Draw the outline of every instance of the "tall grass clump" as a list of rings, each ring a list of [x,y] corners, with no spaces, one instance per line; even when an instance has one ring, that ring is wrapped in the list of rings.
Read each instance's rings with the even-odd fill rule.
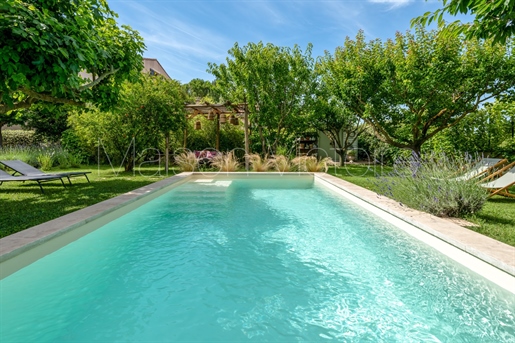
[[[395,163],[393,170],[388,176],[379,178],[376,186],[381,194],[394,199],[411,207],[442,217],[460,217],[467,214],[475,213],[481,210],[487,199],[487,192],[477,184],[478,179],[462,180],[456,177],[470,169],[478,161],[467,157],[450,157],[443,154],[433,154],[420,157],[414,154],[410,157],[398,159]]]
[[[328,169],[328,166],[333,164],[331,157],[326,157],[322,159],[318,160],[315,156],[300,156],[293,159],[291,163],[293,164],[293,168],[298,171],[305,172],[320,172],[324,171],[325,173]]]
[[[240,164],[234,154],[234,152],[227,152],[229,153],[225,153],[219,154],[214,157],[213,157],[211,165],[219,169],[219,171],[229,172],[233,172],[237,170],[240,165]]]
[[[185,152],[175,156],[175,162],[179,167],[181,171],[188,172],[194,171],[198,166],[198,161],[196,157],[194,152]]]
[[[263,158],[258,154],[252,154],[248,156],[251,166],[252,170],[255,172],[266,172],[270,169],[271,169],[273,164],[272,161],[267,158]]]
[[[272,168],[279,172],[290,172],[292,169],[292,165],[290,160],[286,156],[282,155],[276,155],[274,159],[272,161],[271,159],[272,167]]]
[[[38,165],[44,170],[50,170],[54,165],[54,163],[56,159],[56,155],[54,150],[52,149],[47,149],[41,151],[37,158]]]

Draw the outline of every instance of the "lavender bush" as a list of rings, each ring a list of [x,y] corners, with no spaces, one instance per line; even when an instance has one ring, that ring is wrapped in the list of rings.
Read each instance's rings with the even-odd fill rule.
[[[458,217],[468,214],[478,212],[483,206],[487,198],[487,192],[479,186],[477,179],[462,180],[456,179],[460,174],[465,172],[474,166],[478,160],[469,156],[459,157],[452,157],[441,154],[432,154],[421,157],[414,154],[410,157],[398,159],[395,163],[393,171],[388,176],[379,178],[376,185],[379,194],[385,195],[411,207],[442,217]]]

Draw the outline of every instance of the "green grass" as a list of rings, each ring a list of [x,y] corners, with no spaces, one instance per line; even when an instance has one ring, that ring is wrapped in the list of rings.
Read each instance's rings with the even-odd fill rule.
[[[0,238],[61,216],[149,184],[164,178],[164,176],[150,176],[157,172],[157,168],[147,168],[136,171],[134,176],[132,172],[122,172],[116,176],[110,167],[103,166],[98,171],[96,166],[81,168],[81,170],[93,172],[88,174],[91,184],[83,177],[73,177],[71,187],[65,179],[66,186],[64,189],[60,181],[45,182],[42,187],[46,193],[42,194],[36,182],[10,182],[0,185]],[[47,172],[63,172],[62,168]],[[173,171],[169,171],[169,175],[173,175]],[[68,171],[75,171],[79,169],[71,169]]]
[[[466,216],[464,219],[479,226],[470,226],[469,229],[490,237],[510,245],[515,246],[515,199],[497,196],[488,199],[482,210],[475,214]],[[375,191],[379,190],[375,181],[377,175],[386,176],[391,169],[390,167],[370,166],[354,164],[341,167],[331,167],[328,172],[329,173],[340,178],[353,183],[370,190]],[[515,193],[515,187],[513,187],[510,192]]]

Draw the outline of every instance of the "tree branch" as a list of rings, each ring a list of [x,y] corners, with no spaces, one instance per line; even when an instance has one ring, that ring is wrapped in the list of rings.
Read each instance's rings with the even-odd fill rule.
[[[88,84],[79,87],[78,91],[81,92],[82,92],[93,87],[99,83],[105,78],[108,76],[113,74],[117,72],[120,69],[115,69],[112,67],[111,66],[111,71],[107,72],[95,79],[93,74],[94,81],[93,81]]]
[[[67,104],[77,106],[84,106],[85,102],[79,102],[71,99],[61,98],[57,98],[51,95],[42,93],[39,93],[26,88],[24,88],[20,90],[31,98],[35,98],[34,99],[52,103],[56,103]]]
[[[373,128],[374,134],[379,140],[395,147],[403,149],[409,149],[413,148],[410,145],[406,144],[399,143],[393,140],[393,138],[384,130],[380,124],[374,122],[368,118],[365,119],[365,121]]]
[[[27,98],[23,101],[16,103],[14,103],[13,106],[9,106],[5,104],[0,104],[0,114],[4,114],[8,112],[9,111],[30,108],[32,105],[37,99],[31,98]]]

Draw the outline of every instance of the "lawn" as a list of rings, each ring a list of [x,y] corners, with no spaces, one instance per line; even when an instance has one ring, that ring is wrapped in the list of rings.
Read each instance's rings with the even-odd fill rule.
[[[470,226],[467,228],[513,246],[515,246],[515,199],[499,196],[495,196],[487,200],[486,204],[480,212],[465,217],[466,220],[479,226]],[[377,191],[376,175],[387,176],[389,171],[391,171],[391,167],[371,166],[367,166],[356,164],[352,164],[341,167],[333,167],[328,170],[329,173],[345,180],[374,191]],[[510,190],[515,194],[515,187]]]
[[[103,166],[99,169],[95,166],[88,166],[79,170],[92,171],[88,174],[91,184],[83,177],[72,178],[72,186],[65,180],[66,188],[63,187],[60,181],[45,182],[43,186],[45,193],[41,193],[36,182],[10,182],[0,185],[0,238],[83,208],[160,180],[165,176],[154,175],[159,169],[155,168],[138,169],[134,172],[122,172],[116,175],[110,167]],[[66,171],[59,169],[50,171],[55,173]],[[80,169],[71,169],[68,171],[76,171]],[[169,173],[173,175],[173,170]]]
[[[46,194],[41,193],[37,184],[33,182],[23,183],[5,183],[0,186],[0,238],[77,210],[157,181],[165,177],[165,175],[156,175],[158,171],[157,167],[141,169],[134,172],[122,172],[116,175],[110,167],[103,166],[98,169],[95,165],[81,169],[93,171],[89,176],[92,183],[88,183],[84,177],[72,178],[73,185],[63,188],[59,181],[46,182],[43,186]],[[515,247],[515,200],[496,196],[488,200],[484,208],[479,212],[466,218],[469,222],[479,225],[469,227],[470,229],[511,245]],[[386,176],[392,168],[379,166],[368,166],[354,164],[341,167],[331,167],[328,173],[373,191],[377,190],[376,175]],[[171,170],[170,175],[177,171]],[[63,171],[58,169],[53,172]]]

